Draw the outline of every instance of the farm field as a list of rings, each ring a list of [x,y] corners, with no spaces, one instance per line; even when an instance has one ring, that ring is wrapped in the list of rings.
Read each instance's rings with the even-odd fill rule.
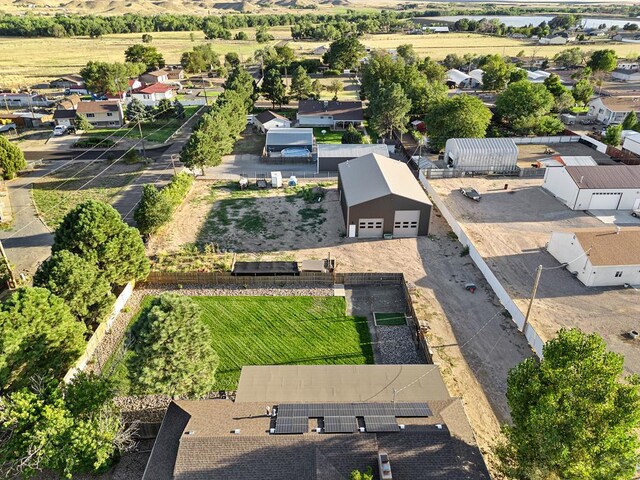
[[[192,297],[201,308],[202,312],[201,320],[211,332],[211,341],[220,359],[216,375],[216,390],[235,390],[243,365],[323,364],[364,364],[373,363],[373,353],[366,318],[345,316],[346,306],[344,297],[263,297],[235,296],[231,297]],[[124,391],[135,391],[135,385],[128,376],[127,364],[135,361],[135,353],[130,349],[113,369],[113,375]],[[151,304],[152,297],[146,297],[142,304],[140,313]],[[130,329],[140,317],[139,313],[131,320]]]
[[[142,163],[128,164],[119,161],[115,163],[98,160],[97,161],[73,163],[38,181],[33,184],[33,198],[36,206],[45,223],[52,229],[56,228],[68,211],[80,203],[90,199],[102,201],[107,203],[123,188],[135,179],[142,168]]]
[[[0,73],[0,86],[16,88],[47,82],[60,75],[78,72],[89,60],[114,61],[124,61],[124,51],[130,45],[141,42],[141,34],[117,34],[94,39],[87,37],[63,38],[34,38],[0,37]],[[420,56],[429,56],[435,60],[441,60],[449,53],[463,53],[482,54],[497,53],[514,56],[523,51],[526,56],[533,55],[551,57],[568,46],[540,46],[533,42],[501,37],[495,37],[470,33],[452,33],[444,35],[416,35],[394,34],[365,35],[361,40],[367,47],[374,49],[393,49],[402,44],[411,43]],[[168,63],[178,63],[182,53],[205,41],[203,32],[196,30],[194,43],[190,38],[191,32],[153,32],[152,46],[157,47]],[[252,58],[256,50],[268,44],[258,44],[254,39],[255,29],[243,29],[252,40],[247,41],[215,40],[208,41],[221,56],[231,51],[238,53],[242,61],[246,61]],[[603,43],[582,47],[586,51],[607,48],[615,49],[619,57],[638,55],[640,48],[637,44]],[[312,56],[311,51],[321,45],[326,45],[330,42],[306,41],[290,41],[288,44],[298,56]],[[290,30],[288,26],[272,27],[269,32],[276,38],[271,45],[290,39]],[[348,91],[342,93],[340,97],[348,95]],[[94,57],[89,52],[99,52]]]

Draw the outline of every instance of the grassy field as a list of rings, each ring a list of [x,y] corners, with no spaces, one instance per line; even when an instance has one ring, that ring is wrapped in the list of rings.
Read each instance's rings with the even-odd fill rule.
[[[341,144],[341,140],[344,132],[340,131],[333,131],[328,128],[316,127],[318,128],[314,128],[314,135],[316,139],[317,143],[328,144]],[[321,133],[325,130],[325,134]]]
[[[185,106],[185,119],[170,118],[142,124],[142,135],[146,141],[160,143],[164,142],[189,118],[201,107],[198,106]],[[128,138],[137,139],[141,138],[138,128],[115,129],[94,129],[85,133],[83,137],[93,137],[104,138],[109,136],[115,134],[113,138]]]
[[[207,326],[211,334],[211,342],[220,358],[215,389],[236,390],[241,368],[245,365],[328,364],[358,364],[373,363],[373,353],[366,319],[345,316],[345,299],[340,297],[192,297],[202,308],[201,321]],[[105,369],[112,372],[123,391],[135,391],[135,380],[128,377],[127,365],[136,360],[133,352],[129,350],[116,366],[113,362]],[[140,311],[149,306],[151,298],[147,296]],[[139,313],[131,322],[130,327],[140,318]]]
[[[34,183],[32,192],[34,201],[46,224],[54,230],[60,222],[66,213],[78,204],[89,199],[97,200],[109,203],[112,198],[125,186],[134,180],[142,167],[142,164],[127,165],[120,161],[112,165],[102,160],[98,160],[92,163],[86,162],[75,163],[63,168],[39,181]],[[97,178],[84,187],[88,180],[100,174]]]
[[[65,38],[30,38],[0,37],[0,86],[7,87],[27,86],[50,80],[62,74],[77,73],[89,60],[124,61],[124,51],[130,45],[141,42],[141,34],[121,34],[92,39],[87,37]],[[420,56],[429,56],[435,60],[441,60],[449,53],[467,53],[478,54],[497,53],[514,56],[524,50],[524,54],[550,57],[568,46],[540,46],[531,41],[463,33],[452,33],[444,35],[426,35],[422,36],[398,34],[367,35],[361,40],[367,47],[378,49],[392,49],[402,44],[411,43]],[[152,45],[158,48],[168,63],[178,63],[182,53],[205,41],[203,32],[194,32],[195,42],[190,41],[190,32],[154,32]],[[223,55],[231,51],[237,52],[243,61],[249,60],[256,50],[265,46],[254,41],[255,29],[244,29],[252,40],[247,41],[219,40],[210,41],[216,51]],[[619,56],[623,57],[640,52],[640,46],[633,44],[607,44],[583,46],[585,51],[607,48],[614,48]],[[310,56],[310,52],[318,46],[328,44],[328,42],[289,42],[297,56]],[[275,27],[269,30],[276,37],[272,44],[290,39],[290,27]],[[341,97],[352,95],[351,91],[341,93]]]

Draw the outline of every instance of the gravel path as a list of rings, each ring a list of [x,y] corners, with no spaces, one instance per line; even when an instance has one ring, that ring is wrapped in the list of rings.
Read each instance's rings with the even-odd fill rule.
[[[377,326],[376,329],[378,340],[378,345],[381,356],[382,364],[420,364],[425,363],[418,354],[415,347],[411,331],[408,326]]]
[[[86,369],[87,372],[100,373],[105,363],[116,350],[120,344],[131,320],[138,311],[142,301],[147,295],[155,296],[168,292],[189,296],[333,296],[333,288],[327,287],[321,287],[285,286],[281,288],[244,288],[240,286],[219,287],[209,286],[199,286],[195,288],[178,288],[172,285],[136,289],[114,323],[111,329],[97,348]]]

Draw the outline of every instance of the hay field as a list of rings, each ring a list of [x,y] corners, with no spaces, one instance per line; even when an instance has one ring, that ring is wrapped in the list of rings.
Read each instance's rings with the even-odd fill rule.
[[[77,73],[89,60],[124,61],[124,52],[127,47],[141,41],[141,34],[124,34],[120,35],[107,35],[96,40],[86,37],[64,38],[30,38],[0,37],[0,87],[23,87],[49,81],[62,74]],[[391,49],[406,43],[412,43],[420,56],[429,56],[435,60],[440,60],[450,53],[462,55],[466,53],[479,54],[495,53],[514,56],[524,50],[525,55],[545,56],[550,58],[569,46],[540,46],[530,41],[463,33],[452,33],[441,35],[426,35],[422,36],[398,34],[367,35],[361,40],[366,46],[375,49]],[[195,42],[190,41],[190,32],[154,32],[152,43],[164,56],[167,63],[178,63],[182,53],[205,41],[203,32],[194,32]],[[222,55],[231,51],[237,52],[244,61],[249,60],[256,50],[266,46],[253,41],[211,40],[214,49]],[[587,51],[608,48],[614,48],[620,58],[640,53],[640,44],[603,43],[581,47]],[[312,49],[330,42],[290,42],[288,44],[299,57],[309,56]],[[270,31],[275,37],[273,44],[291,39],[289,27],[274,27]],[[244,29],[251,39],[255,36],[255,29]]]

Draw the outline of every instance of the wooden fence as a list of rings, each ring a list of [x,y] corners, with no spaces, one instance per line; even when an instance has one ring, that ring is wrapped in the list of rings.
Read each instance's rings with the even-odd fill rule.
[[[625,164],[630,165],[640,165],[640,157],[632,152],[625,150],[619,149],[609,145],[607,147],[606,154],[615,160],[620,161]]]
[[[413,337],[419,350],[424,356],[427,363],[432,364],[434,360],[425,335],[425,330],[422,329],[416,312],[414,308],[412,296],[403,275],[402,286],[406,304],[406,312],[408,324],[412,332]]]

